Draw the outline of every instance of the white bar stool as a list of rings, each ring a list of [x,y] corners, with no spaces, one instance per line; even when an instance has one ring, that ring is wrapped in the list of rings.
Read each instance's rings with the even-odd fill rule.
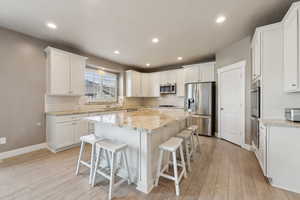
[[[160,176],[174,181],[175,183],[175,187],[176,195],[178,196],[180,195],[180,191],[179,184],[183,176],[186,178],[187,176],[183,152],[182,144],[184,139],[180,138],[173,137],[167,141],[159,146],[160,152],[159,160],[158,164],[156,181],[155,182],[155,186],[158,186],[158,184]],[[161,169],[161,168],[163,157],[164,150],[165,151],[169,153],[172,153],[173,161],[174,162],[170,164],[173,164],[174,172],[174,177],[164,173],[167,169],[170,161],[168,159],[168,163]],[[180,153],[181,163],[177,163],[176,154],[176,152],[179,148]],[[182,171],[178,177],[178,171],[177,167],[179,166],[182,167]]]
[[[191,171],[191,158],[193,154],[194,150],[194,144],[192,132],[191,130],[187,130],[187,129],[180,132],[180,133],[175,136],[183,139],[183,144],[184,142],[186,156],[187,162],[188,170]],[[189,146],[190,144],[191,148]]]
[[[198,145],[199,147],[199,151],[200,149],[200,145],[199,136],[197,132],[198,128],[198,127],[197,125],[194,125],[190,126],[186,129],[192,131],[192,137],[193,137],[192,139],[194,142],[193,141],[194,154],[197,150]],[[197,142],[195,146],[195,140],[194,139],[196,136],[196,140]]]
[[[118,186],[127,180],[129,185],[131,183],[130,179],[130,175],[127,158],[126,152],[127,146],[128,148],[127,144],[121,144],[115,143],[110,140],[106,139],[104,139],[97,143],[96,142],[97,156],[95,167],[95,169],[93,173],[92,186],[96,185],[95,184],[96,174],[99,174],[110,181],[109,192],[108,196],[109,200],[113,197],[112,196],[113,188]],[[117,154],[120,153],[120,158],[123,162],[123,166],[125,166],[127,173],[127,179],[121,179],[119,182],[115,183],[115,175],[117,174],[120,167],[121,166],[115,166],[117,161]],[[110,165],[110,172],[107,172],[106,168],[101,168],[100,165],[100,159],[102,155],[103,151],[107,154],[107,153],[111,154]],[[121,165],[121,162],[119,162],[119,165]],[[108,157],[105,158],[108,159]]]
[[[89,184],[91,184],[93,171],[94,167],[95,159],[95,144],[103,139],[103,138],[97,136],[93,134],[89,134],[91,135],[82,136],[80,137],[81,143],[80,151],[78,160],[77,164],[76,175],[80,174],[79,173],[80,166],[81,164],[89,168],[90,170],[89,180]],[[86,142],[87,143],[92,145],[92,147],[90,161],[91,162],[82,161],[85,147]]]

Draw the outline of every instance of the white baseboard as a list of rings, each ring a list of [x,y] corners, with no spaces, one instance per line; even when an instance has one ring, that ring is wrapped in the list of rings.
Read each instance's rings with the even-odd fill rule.
[[[42,143],[40,144],[39,144],[28,146],[21,148],[5,152],[1,153],[0,154],[0,160],[3,159],[4,159],[20,155],[34,151],[47,148],[47,147],[46,143]]]
[[[243,148],[249,151],[253,151],[253,149],[251,145],[247,144],[243,144],[242,147]]]

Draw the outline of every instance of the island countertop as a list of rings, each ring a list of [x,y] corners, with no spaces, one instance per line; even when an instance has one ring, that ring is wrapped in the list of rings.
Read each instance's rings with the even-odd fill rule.
[[[124,127],[136,129],[140,129],[148,131],[153,131],[151,130],[157,129],[166,125],[171,122],[178,120],[184,120],[188,118],[190,114],[180,109],[142,109],[144,110],[129,112],[123,111],[101,114],[95,116],[89,117],[85,117],[85,119],[91,121],[95,123],[99,123],[110,124],[114,126]]]

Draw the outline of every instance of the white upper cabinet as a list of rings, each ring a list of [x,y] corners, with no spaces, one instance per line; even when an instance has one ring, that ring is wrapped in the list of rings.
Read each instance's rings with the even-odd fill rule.
[[[203,63],[191,65],[184,66],[185,76],[185,83],[196,82],[211,82],[215,81],[215,62],[211,62],[207,63]]]
[[[176,75],[176,70],[167,70],[169,71],[164,71],[158,72],[160,75],[160,84],[172,84],[176,83],[177,73]]]
[[[179,69],[177,70],[176,71],[177,78],[176,81],[176,90],[177,90],[176,92],[177,96],[185,96],[185,70],[183,69]]]
[[[252,80],[255,80],[260,78],[261,72],[261,35],[260,31],[256,31],[253,37],[252,42]]]
[[[200,81],[203,82],[211,82],[215,81],[215,63],[213,62],[209,62],[211,63],[206,63],[202,64],[198,67],[200,67],[199,73],[200,71]]]
[[[85,83],[84,79],[85,73],[84,75],[86,64],[86,60],[87,58],[57,49],[49,47],[44,50],[47,52],[47,95],[64,95],[62,96],[70,95],[74,95],[79,96],[84,95],[84,91]]]
[[[284,90],[287,92],[295,92],[300,91],[299,84],[299,29],[299,10],[295,8],[296,9],[292,9],[284,19],[283,23],[284,35]]]
[[[85,89],[85,76],[86,60],[84,59],[80,56],[75,56],[75,55],[71,57],[70,62],[70,75],[71,73],[70,80],[71,78],[70,83],[71,91],[70,89],[71,94],[80,95],[84,95]]]
[[[146,97],[151,96],[151,90],[152,84],[150,83],[152,83],[150,74],[146,73],[141,73],[141,97]]]
[[[126,96],[129,97],[140,97],[142,96],[141,79],[141,73],[133,70],[129,70],[127,71],[126,72]]]
[[[187,66],[183,66],[186,68],[184,68],[185,74],[185,83],[194,82],[199,82],[200,80],[200,70],[198,66],[196,65],[191,65]]]
[[[152,97],[160,97],[160,74],[159,72],[155,72],[153,73],[149,73],[150,79],[149,77],[150,91],[149,96]]]

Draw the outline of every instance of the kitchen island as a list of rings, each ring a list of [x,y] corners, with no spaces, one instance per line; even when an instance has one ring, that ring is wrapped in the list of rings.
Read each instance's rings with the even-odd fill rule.
[[[95,134],[98,136],[114,140],[114,141],[128,144],[128,148],[127,152],[132,181],[137,185],[138,190],[145,193],[149,193],[153,187],[156,173],[157,163],[159,155],[159,145],[175,135],[187,126],[190,115],[181,109],[144,109],[131,112],[122,111],[102,114],[91,117],[87,117],[85,118],[95,124]],[[120,174],[122,177],[122,170]]]

